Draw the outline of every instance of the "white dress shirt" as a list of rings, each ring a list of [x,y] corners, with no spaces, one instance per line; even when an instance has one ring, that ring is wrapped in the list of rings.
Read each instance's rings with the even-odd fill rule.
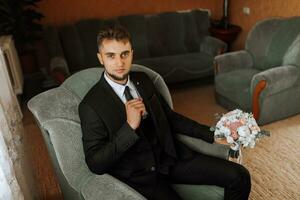
[[[128,75],[128,79],[126,84],[125,85],[119,84],[115,82],[108,78],[108,77],[105,72],[104,75],[104,77],[110,86],[112,87],[116,94],[117,94],[124,104],[128,101],[126,100],[124,92],[125,91],[125,87],[128,86],[130,90],[130,92],[134,99],[135,98],[139,98],[140,96],[136,88],[132,82],[131,80],[130,82],[130,78]]]

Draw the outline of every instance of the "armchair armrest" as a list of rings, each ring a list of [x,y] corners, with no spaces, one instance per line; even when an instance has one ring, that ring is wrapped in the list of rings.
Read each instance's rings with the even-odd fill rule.
[[[187,145],[188,147],[197,152],[200,153],[216,157],[224,159],[228,159],[230,147],[227,145],[220,144],[214,143],[212,144],[200,139],[184,135],[180,134],[177,134],[176,137],[177,139]]]
[[[277,93],[291,87],[298,82],[299,82],[299,77],[300,71],[297,67],[289,65],[278,67],[277,67],[266,70],[255,75],[253,77],[251,81],[251,88],[250,88],[252,99],[252,112],[254,116],[255,119],[258,120],[260,116],[260,101],[261,97],[265,96],[269,96],[273,94]]]
[[[215,74],[229,72],[229,71],[233,71],[237,69],[244,68],[251,68],[253,65],[253,61],[252,57],[247,51],[243,50],[240,51],[232,52],[219,55],[215,57]]]
[[[200,51],[205,52],[214,57],[217,55],[221,54],[227,51],[227,44],[224,42],[216,38],[210,36],[206,36],[203,40],[201,44],[200,45]]]
[[[282,66],[269,69],[261,72],[253,76],[251,83],[251,90],[253,94],[253,92],[258,84],[262,81],[265,81],[266,85],[262,91],[262,95],[266,96],[267,95],[271,95],[277,93],[286,89],[293,86],[299,79],[300,71],[298,67],[290,65],[285,65],[287,66]]]
[[[61,84],[70,74],[67,63],[64,57],[53,57],[50,61],[50,73],[51,75],[57,83]]]
[[[129,186],[108,174],[100,175],[93,174],[86,182],[81,185],[81,193],[85,200],[105,200],[109,199],[114,200],[120,199],[129,200],[146,200],[146,198]]]

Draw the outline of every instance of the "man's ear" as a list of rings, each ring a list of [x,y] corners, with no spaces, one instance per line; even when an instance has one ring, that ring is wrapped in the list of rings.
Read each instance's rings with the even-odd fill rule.
[[[102,56],[98,51],[97,56],[99,61],[103,66],[103,60]]]

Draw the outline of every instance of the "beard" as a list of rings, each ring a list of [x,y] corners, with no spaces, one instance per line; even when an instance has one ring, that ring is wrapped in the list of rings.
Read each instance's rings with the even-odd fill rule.
[[[106,71],[107,75],[108,75],[113,79],[117,81],[120,81],[127,80],[129,73],[130,72],[128,72],[120,77],[121,76],[117,76]]]

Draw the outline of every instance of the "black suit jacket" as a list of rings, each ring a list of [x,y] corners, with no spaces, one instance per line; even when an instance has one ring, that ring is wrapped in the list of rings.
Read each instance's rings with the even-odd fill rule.
[[[126,121],[126,113],[124,104],[106,81],[102,74],[100,81],[94,85],[81,102],[79,106],[79,115],[81,120],[81,124],[83,136],[83,143],[86,160],[88,166],[93,173],[101,174],[105,173],[117,163],[121,159],[125,152],[139,140],[139,136],[129,125]],[[162,142],[165,153],[174,158],[183,158],[191,152],[174,141],[174,134],[181,133],[194,137],[200,138],[211,143],[213,142],[213,134],[209,131],[209,127],[200,124],[177,113],[172,110],[158,92],[149,77],[144,72],[130,72],[130,79],[135,85],[145,104],[147,111],[152,118],[153,123],[159,139]]]

